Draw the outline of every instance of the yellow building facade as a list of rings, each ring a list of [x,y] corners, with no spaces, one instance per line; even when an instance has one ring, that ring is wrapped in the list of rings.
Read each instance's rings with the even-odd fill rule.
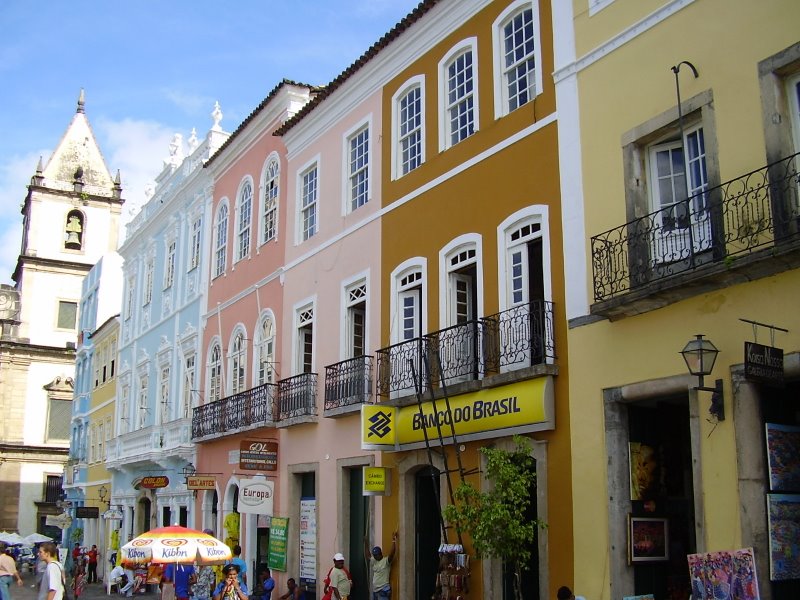
[[[471,541],[440,521],[438,508],[451,503],[449,488],[464,480],[483,490],[488,489],[481,446],[512,449],[514,432],[530,438],[538,476],[528,516],[548,523],[538,534],[522,581],[526,598],[549,598],[573,577],[570,453],[561,219],[553,62],[552,17],[549,2],[427,2],[426,13],[403,34],[415,41],[406,66],[384,87],[382,137],[381,303],[383,347],[376,352],[378,406],[364,408],[363,447],[384,450],[378,462],[391,473],[391,493],[373,504],[382,537],[375,542],[389,548],[392,531],[399,530],[401,543],[393,572],[394,594],[400,598],[462,597],[469,598],[511,597],[510,581],[499,560],[476,560]]]
[[[720,576],[719,589],[760,589],[760,598],[798,598],[797,561],[780,537],[781,524],[791,528],[797,487],[797,454],[782,471],[774,469],[781,439],[796,444],[800,423],[796,403],[800,385],[800,318],[796,309],[799,287],[797,153],[800,149],[798,97],[800,74],[800,6],[796,2],[575,0],[560,7],[556,22],[573,27],[574,42],[554,72],[558,92],[566,272],[570,378],[571,441],[576,595],[608,600],[652,592],[656,599],[701,597],[704,584],[688,555],[744,550],[736,556],[755,569],[758,581],[739,572]],[[700,333],[720,351],[703,383],[689,373],[680,352]],[[766,362],[768,375],[749,368]],[[758,342],[762,347],[745,351],[745,342]],[[776,347],[783,350],[783,365],[778,364]]]

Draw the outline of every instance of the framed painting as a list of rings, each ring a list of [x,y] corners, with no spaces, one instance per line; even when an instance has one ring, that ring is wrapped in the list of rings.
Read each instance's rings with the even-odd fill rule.
[[[767,499],[768,525],[770,552],[770,580],[777,581],[800,579],[800,494],[768,494]]]
[[[664,518],[637,517],[629,516],[629,533],[628,538],[629,554],[629,563],[660,561],[665,561],[669,559],[668,519]]]
[[[777,492],[800,492],[800,453],[800,427],[766,423],[767,456],[769,473],[770,489]]]
[[[717,598],[735,598],[739,600],[760,600],[754,554],[752,548],[744,548],[735,550],[693,554],[687,555],[687,559],[691,583],[692,597],[696,600],[713,600]]]

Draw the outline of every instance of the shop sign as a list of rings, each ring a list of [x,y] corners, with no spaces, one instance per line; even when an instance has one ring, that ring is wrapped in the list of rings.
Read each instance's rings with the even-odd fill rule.
[[[270,569],[275,569],[281,571],[286,571],[287,557],[288,523],[289,519],[286,517],[272,517],[269,529],[268,554],[268,565]]]
[[[316,576],[317,555],[316,540],[317,536],[316,515],[316,498],[300,498],[300,553],[299,576],[301,585],[310,591],[316,591]]]
[[[784,370],[783,349],[763,345],[751,342],[745,342],[745,359],[744,363],[745,371],[745,377],[747,380],[754,381],[781,387],[784,387]]]
[[[212,476],[205,476],[195,475],[193,476],[187,476],[186,480],[188,489],[195,490],[215,490],[216,478]]]
[[[278,449],[278,443],[273,441],[259,440],[243,440],[240,445],[239,468],[245,470],[277,471]]]
[[[80,507],[75,507],[75,518],[98,519],[99,517],[99,507],[91,507],[84,506]]]
[[[123,518],[123,513],[119,510],[113,509],[109,509],[102,514],[103,518],[108,521],[109,520],[117,520],[121,521]]]
[[[403,450],[424,447],[426,433],[429,440],[438,442],[439,435],[437,426],[441,427],[442,438],[448,439],[454,431],[460,442],[490,438],[513,433],[525,433],[555,429],[552,377],[548,376],[453,397],[449,399],[450,411],[448,415],[445,401],[434,402],[425,402],[420,406],[395,407],[378,404],[362,404],[361,413],[362,434],[361,447],[365,450]]]
[[[146,476],[141,479],[140,486],[141,488],[150,489],[155,489],[164,488],[169,485],[169,478],[164,475],[159,476]]]
[[[238,509],[241,514],[273,515],[274,487],[274,482],[267,481],[262,478],[255,478],[253,479],[244,479],[240,480],[239,484]]]
[[[390,470],[384,467],[364,466],[362,469],[362,496],[386,496],[390,495]]]

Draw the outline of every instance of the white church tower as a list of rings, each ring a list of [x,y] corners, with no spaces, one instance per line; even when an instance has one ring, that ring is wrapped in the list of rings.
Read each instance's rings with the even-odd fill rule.
[[[13,276],[14,286],[0,285],[0,414],[4,415],[0,429],[0,530],[18,531],[23,536],[37,531],[60,538],[60,531],[46,525],[46,517],[62,512],[58,505],[64,467],[68,456],[77,326],[82,279],[104,254],[116,250],[122,204],[120,176],[111,177],[84,111],[85,99],[81,89],[75,115],[46,165],[40,160],[22,205],[23,231],[21,248]]]

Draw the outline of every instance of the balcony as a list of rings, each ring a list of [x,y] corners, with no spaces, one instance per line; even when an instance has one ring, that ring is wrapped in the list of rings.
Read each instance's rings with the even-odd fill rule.
[[[505,373],[552,362],[555,358],[553,319],[553,303],[544,301],[534,301],[479,319],[469,321],[390,346],[377,351],[377,394],[383,398],[405,396],[449,385],[466,383]],[[417,390],[414,382],[421,380],[421,388]]]
[[[191,437],[191,426],[190,419],[186,418],[155,425],[147,426],[137,430],[122,434],[109,441],[106,446],[106,466],[111,469],[121,469],[130,465],[148,463],[158,463],[169,457],[181,457],[187,459],[193,459],[194,451]]]
[[[222,436],[234,434],[242,431],[272,424],[278,385],[271,383],[266,383],[254,388],[194,408],[192,419],[192,440],[214,439]]]
[[[798,196],[800,154],[795,154],[695,195],[682,202],[634,220],[591,238],[594,302],[591,313],[613,319],[649,311],[704,292],[766,276],[800,266],[800,204]]]
[[[277,410],[275,416],[276,424],[290,425],[299,420],[303,421],[302,417],[316,417],[316,403],[317,373],[304,373],[281,380],[277,383],[278,389]]]
[[[360,356],[326,366],[325,385],[325,396],[324,411],[333,411],[363,404],[369,401],[372,395],[372,380],[373,358],[369,356]]]

